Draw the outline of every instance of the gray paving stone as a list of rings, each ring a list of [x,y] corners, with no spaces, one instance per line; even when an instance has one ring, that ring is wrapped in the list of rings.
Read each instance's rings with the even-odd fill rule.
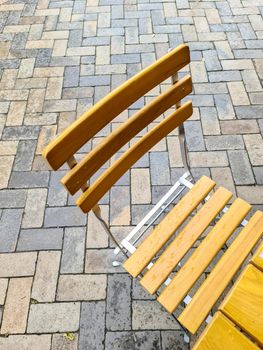
[[[0,208],[22,208],[25,206],[27,193],[26,190],[10,190],[12,189],[4,190],[4,189],[0,191]]]
[[[151,179],[151,184],[154,185],[166,185],[170,184],[169,162],[167,153],[161,152],[151,152],[150,155],[150,161],[151,173],[150,171]]]
[[[85,226],[87,218],[86,217],[78,207],[54,207],[52,208],[47,208],[45,213],[44,226],[47,227],[57,227],[78,226]]]
[[[20,233],[18,242],[17,247],[17,251],[22,251],[45,250],[58,250],[62,248],[63,230],[55,228],[49,229],[22,229]]]
[[[9,187],[14,188],[29,188],[42,187],[46,187],[48,186],[49,176],[49,172],[45,171],[28,171],[24,172],[12,172],[9,183]]]
[[[207,71],[217,71],[222,69],[221,66],[216,50],[207,50],[203,52],[203,56],[204,58]]]
[[[13,169],[15,171],[30,171],[31,169],[35,151],[36,144],[36,140],[29,140],[25,141],[20,141],[18,145],[17,153],[15,159]]]
[[[66,228],[65,231],[63,249],[60,269],[61,273],[79,273],[83,272],[84,266],[85,243],[85,239],[86,231],[84,227],[76,227],[74,228]]]
[[[218,116],[220,120],[235,119],[235,114],[231,100],[229,95],[225,94],[221,94],[223,95],[214,95],[216,107],[217,108]]]
[[[229,159],[233,176],[236,185],[245,184],[254,184],[255,182],[252,170],[251,171],[251,166],[246,152],[242,150],[234,150],[228,152]]]
[[[76,333],[72,333],[73,338],[68,339],[67,335],[65,334],[53,334],[52,337],[52,350],[78,350],[78,334]]]
[[[161,350],[160,332],[156,331],[140,331],[138,332],[107,332],[105,342],[105,349],[110,350],[127,349],[142,350],[146,350],[150,349],[155,350]]]
[[[40,129],[39,126],[18,126],[14,127],[7,127],[4,129],[3,136],[2,135],[3,140],[20,140],[35,139],[38,137],[39,129]]]
[[[22,217],[23,213],[23,209],[5,209],[2,213],[0,220],[0,252],[11,252],[15,251],[18,236],[21,224]]]
[[[258,118],[260,118],[261,115],[262,117],[263,109],[263,105],[253,105],[255,106],[249,105],[251,106],[236,106],[235,109],[236,115],[238,119]]]
[[[50,181],[49,185],[47,202],[48,206],[62,206],[66,205],[67,199],[67,192],[63,186],[61,186],[60,179],[64,176],[66,172],[64,172],[58,171],[60,172],[52,172],[50,177]]]
[[[263,167],[253,167],[253,171],[256,179],[256,183],[260,185],[262,185],[263,183]]]
[[[180,331],[162,331],[161,333],[162,345],[162,349],[165,350],[188,350],[189,348],[188,344],[185,343],[183,339],[183,333]]]
[[[185,129],[187,145],[189,151],[201,151],[205,150],[205,146],[202,131],[201,125],[199,121],[187,121],[185,124]]]
[[[93,350],[104,350],[105,316],[105,301],[99,301],[97,302],[83,302],[81,309],[80,327],[79,342],[79,350],[84,350],[88,349]]]
[[[107,302],[106,319],[106,328],[111,331],[122,330],[131,330],[131,277],[126,274],[116,274],[108,276]]]
[[[220,136],[207,136],[205,139],[206,146],[208,150],[216,150],[235,149],[244,149],[244,143],[241,135],[224,135]]]
[[[73,66],[71,67],[65,67],[64,79],[63,84],[64,87],[74,87],[78,86],[79,80],[79,75],[80,71],[79,67],[75,66],[73,68]]]

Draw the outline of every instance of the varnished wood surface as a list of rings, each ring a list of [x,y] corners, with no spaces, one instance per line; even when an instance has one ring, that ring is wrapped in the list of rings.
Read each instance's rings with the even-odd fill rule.
[[[124,267],[132,276],[136,277],[148,264],[155,255],[163,246],[173,234],[191,213],[206,196],[211,190],[215,186],[215,182],[204,175],[193,187],[176,205],[164,218],[144,241],[140,245],[128,260],[124,263]]]
[[[197,341],[192,350],[260,350],[260,348],[243,334],[236,328],[234,324],[221,313],[217,312],[211,321]]]
[[[104,127],[123,111],[142,96],[156,86],[189,63],[190,59],[189,49],[187,45],[182,44],[165,55],[151,65],[128,80],[98,102],[73,123],[52,142],[44,149],[43,154],[52,168],[56,170],[62,166],[71,156]]]
[[[220,307],[223,313],[242,329],[251,335],[254,339],[258,341],[261,346],[263,346],[263,273],[253,265],[249,264],[233,287]]]
[[[85,213],[91,210],[92,208],[128,169],[156,144],[173,130],[181,124],[192,115],[192,102],[187,102],[174,112],[163,120],[156,126],[150,130],[147,134],[142,137],[134,144],[116,161],[108,168],[103,173],[76,202],[77,204]]]
[[[225,206],[232,196],[231,192],[222,187],[221,186],[201,208],[174,240],[166,249],[150,269],[146,273],[140,281],[141,285],[149,292],[153,294],[165,280],[172,271],[174,267],[178,264],[192,246],[209,225],[211,222]]]
[[[253,264],[254,265],[263,272],[263,241],[253,256],[251,260],[251,264],[252,262]],[[262,231],[263,229],[263,223],[262,225]]]
[[[233,203],[228,210],[209,233],[178,272],[175,275],[169,285],[165,288],[157,299],[170,313],[174,312],[177,307],[190,289],[204,271],[215,256],[239,224],[244,218],[250,209],[251,207],[248,203],[238,197]]]
[[[186,307],[179,317],[179,321],[193,334],[196,332],[208,314],[231,280],[262,235],[263,233],[263,212],[257,211],[249,221],[245,228],[244,227],[237,237],[224,254],[195,294],[190,302]]]

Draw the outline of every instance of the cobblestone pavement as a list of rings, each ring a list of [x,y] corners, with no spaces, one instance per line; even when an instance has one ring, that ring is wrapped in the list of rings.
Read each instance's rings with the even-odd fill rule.
[[[185,125],[191,164],[195,175],[207,174],[259,208],[263,201],[263,89],[263,39],[262,0],[195,1],[181,0],[19,0],[10,1],[0,0],[0,254],[0,350],[29,349],[45,350],[186,349],[178,326],[122,269],[112,267],[112,248],[101,228],[92,215],[85,217],[74,204],[58,181],[66,171],[50,172],[40,154],[44,145],[96,101],[122,82],[181,42],[189,42],[192,60],[190,70],[194,84],[194,115]],[[179,157],[177,133],[173,134],[161,142],[127,174],[117,184],[102,200],[104,216],[108,217],[114,231],[120,237],[128,232],[177,178],[182,172],[182,164]],[[129,116],[124,113],[112,123],[112,129]],[[94,146],[108,131],[107,127],[92,141]],[[143,101],[138,101],[128,112],[132,113],[143,105]],[[149,93],[149,98],[160,93],[157,88]],[[72,332],[75,338],[69,341]],[[87,152],[89,145],[81,152]]]

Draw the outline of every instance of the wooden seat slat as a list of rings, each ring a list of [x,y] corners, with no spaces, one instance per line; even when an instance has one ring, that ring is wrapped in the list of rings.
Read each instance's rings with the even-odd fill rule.
[[[198,212],[175,238],[158,259],[151,268],[143,277],[140,281],[141,285],[149,292],[152,294],[156,292],[159,287],[166,279],[173,269],[177,265],[192,246],[218,214],[225,206],[232,196],[231,192],[221,186],[201,208]]]
[[[191,213],[207,195],[215,185],[215,182],[204,175],[164,218],[144,241],[140,245],[136,251],[131,256],[128,260],[126,260],[123,266],[132,276],[136,277],[149,263],[156,254],[170,238],[173,234]]]
[[[248,333],[253,338],[263,347],[263,273],[250,263],[243,272],[219,308],[223,313],[242,329]]]
[[[217,312],[196,343],[192,349],[193,350],[260,350],[260,348],[237,329],[233,323],[226,317],[220,312]]]
[[[253,256],[251,260],[251,263],[263,272],[263,242],[258,248],[254,255]],[[263,223],[262,226],[263,228]]]
[[[176,308],[203,272],[237,227],[244,218],[251,208],[251,205],[239,198],[237,198],[226,212],[196,249],[187,261],[175,275],[170,283],[162,292],[158,298],[158,300],[170,313],[174,312]]]
[[[257,211],[242,230],[224,254],[195,294],[190,302],[186,307],[179,317],[179,321],[193,334],[197,331],[201,324],[225,289],[248,255],[263,234],[263,212]]]

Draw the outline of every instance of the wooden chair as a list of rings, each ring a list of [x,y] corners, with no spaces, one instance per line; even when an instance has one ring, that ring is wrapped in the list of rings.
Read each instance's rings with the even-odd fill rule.
[[[195,183],[189,168],[185,146],[183,122],[192,115],[192,105],[190,101],[181,104],[181,100],[192,92],[191,76],[187,75],[179,80],[178,71],[190,63],[189,47],[185,45],[180,45],[113,91],[97,103],[63,132],[44,149],[43,155],[54,170],[59,169],[65,162],[71,168],[61,181],[72,196],[79,190],[83,191],[76,202],[83,212],[87,213],[92,210],[116,245],[115,254],[122,252],[127,259],[122,266],[134,277],[138,277],[142,286],[150,293],[157,295],[157,299],[175,318],[185,331],[185,341],[190,333],[195,333],[249,253],[262,235],[263,215],[260,211],[256,212],[248,222],[244,219],[252,207],[239,197],[227,209],[227,205],[233,194],[221,186],[213,193],[209,194],[215,187],[216,183],[204,175]],[[103,220],[98,202],[123,174],[157,143],[178,126],[180,145],[185,172],[164,196],[131,232],[126,238],[119,242],[111,232],[107,222]],[[171,87],[152,100],[105,138],[93,149],[78,162],[74,156],[77,151],[112,120],[141,97],[169,77],[173,78]],[[174,105],[176,110],[158,123],[131,146],[91,184],[87,182],[109,159],[142,130]],[[192,298],[190,296],[192,288],[240,224],[245,226]],[[149,228],[183,193],[184,195],[173,208],[149,234]],[[179,317],[173,313],[181,305],[187,305]],[[217,219],[215,226],[205,236],[203,232]],[[200,243],[185,263],[186,258],[196,242]],[[142,237],[147,230],[148,236],[143,241]]]

